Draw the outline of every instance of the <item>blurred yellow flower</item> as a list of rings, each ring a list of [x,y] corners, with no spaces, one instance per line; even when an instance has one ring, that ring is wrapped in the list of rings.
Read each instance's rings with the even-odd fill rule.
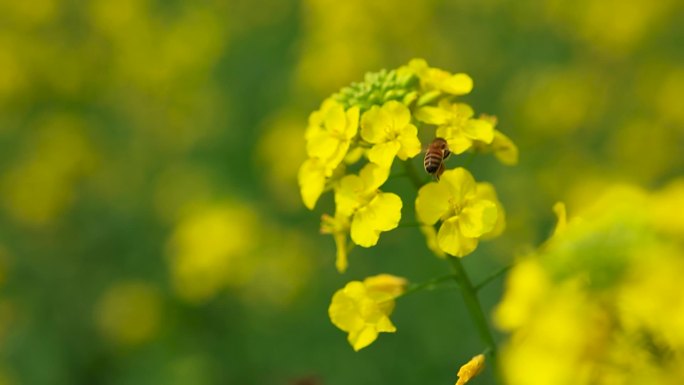
[[[497,200],[492,200],[491,193],[493,189],[489,186],[477,184],[471,174],[462,167],[444,172],[439,182],[432,182],[422,187],[419,191],[416,200],[416,210],[417,218],[423,223],[431,225],[439,220],[443,221],[436,237],[439,247],[445,252],[453,256],[462,257],[474,251],[478,243],[478,239],[496,229],[499,216],[503,216],[503,212],[499,212]]]
[[[558,202],[553,208],[559,218],[555,233],[535,253],[516,263],[508,278],[503,299],[495,310],[494,319],[498,327],[512,334],[501,352],[503,372],[509,384],[605,384],[682,383],[684,373],[680,369],[684,363],[684,302],[679,281],[684,273],[684,249],[681,234],[663,226],[663,212],[678,213],[684,211],[684,200],[671,198],[678,195],[675,182],[662,191],[650,194],[638,188],[622,185],[613,186],[580,211],[580,215],[568,220],[564,205]]]
[[[394,308],[395,298],[404,292],[407,283],[405,279],[387,274],[382,274],[377,276],[367,278],[363,281],[352,281],[334,294],[329,309],[329,315],[332,323],[342,330],[348,333],[348,340],[355,352],[369,345],[376,340],[380,332],[395,332],[396,328],[389,318]]]
[[[148,283],[137,281],[128,281],[118,283],[108,288],[99,299],[95,309],[95,319],[100,332],[108,339],[115,343],[123,345],[136,345],[144,342],[152,338],[159,328],[162,316],[162,304],[160,296],[156,288]]]
[[[470,361],[462,366],[461,367],[458,372],[458,379],[455,385],[464,385],[480,373],[481,373],[484,368],[485,361],[485,357],[483,354],[479,354],[474,356]]]
[[[361,121],[361,138],[374,145],[367,154],[370,161],[388,169],[396,156],[403,160],[416,156],[421,150],[421,144],[417,136],[417,129],[411,122],[411,113],[405,105],[396,101],[387,101],[382,107],[374,106],[363,114]]]
[[[516,165],[518,162],[519,152],[518,148],[512,140],[501,132],[495,128],[494,128],[492,141],[489,143],[477,140],[473,142],[473,147],[476,151],[484,153],[494,153],[495,157],[502,163],[506,165]],[[497,117],[488,115],[481,114],[479,119],[491,122],[492,127],[496,127],[497,123]]]
[[[171,273],[174,289],[181,298],[193,303],[200,303],[213,297],[224,287],[242,285],[248,278],[251,265],[245,257],[253,248],[258,227],[256,214],[248,209],[226,204],[228,205],[214,205],[197,209],[181,221],[176,227],[168,243],[168,252],[171,259]]]
[[[341,179],[335,191],[336,214],[352,217],[350,226],[351,238],[355,244],[365,247],[370,247],[377,244],[380,233],[391,230],[397,227],[401,216],[402,201],[398,195],[391,193],[384,193],[377,189],[387,180],[389,170],[369,162],[360,172],[359,175],[348,175]]]
[[[92,172],[96,165],[97,156],[92,142],[86,134],[89,128],[82,119],[74,115],[59,113],[47,117],[38,122],[34,132],[29,137],[26,151],[9,170],[6,174],[2,175],[1,186],[3,201],[10,215],[19,222],[33,226],[44,226],[52,223],[73,204],[78,183]]]
[[[452,103],[447,99],[441,99],[436,107],[430,106],[425,106],[418,109],[415,114],[416,119],[428,124],[437,125],[436,136],[443,138],[447,141],[450,151],[456,154],[460,154],[471,148],[476,140],[487,144],[491,144],[494,138],[494,129],[492,123],[486,119],[479,119],[473,118],[474,112],[469,105],[461,103]]]
[[[436,68],[429,67],[428,63],[423,59],[412,59],[407,66],[416,73],[420,80],[421,88],[426,92],[437,91],[453,95],[464,95],[470,93],[473,87],[473,81],[467,74],[463,73],[452,74],[444,70]]]

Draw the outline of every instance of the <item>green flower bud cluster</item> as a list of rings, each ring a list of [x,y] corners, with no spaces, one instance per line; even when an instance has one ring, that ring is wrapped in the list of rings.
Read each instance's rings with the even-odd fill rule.
[[[372,105],[382,105],[386,102],[392,100],[402,101],[407,105],[417,94],[418,78],[414,72],[405,67],[388,71],[385,68],[377,72],[369,72],[365,74],[363,82],[357,82],[353,83],[349,86],[343,88],[337,93],[333,95],[334,99],[342,104],[346,109],[355,106],[359,106],[362,112],[369,109]]]

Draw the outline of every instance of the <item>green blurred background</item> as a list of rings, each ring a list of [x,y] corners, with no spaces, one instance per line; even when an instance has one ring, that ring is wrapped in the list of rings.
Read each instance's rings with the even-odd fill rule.
[[[321,100],[369,71],[398,67],[414,57],[423,57],[433,66],[472,75],[475,91],[464,99],[478,111],[499,116],[499,128],[519,145],[521,157],[517,167],[503,167],[492,157],[478,157],[472,167],[477,179],[493,182],[507,211],[508,229],[502,238],[486,243],[464,262],[476,281],[544,240],[553,224],[551,205],[565,199],[571,212],[606,185],[624,181],[655,188],[684,171],[684,3],[675,0],[575,1],[461,1],[205,0],[190,2],[171,0],[0,0],[0,384],[453,384],[458,367],[482,348],[456,289],[420,293],[400,300],[393,318],[399,332],[382,335],[372,346],[356,354],[326,316],[330,295],[348,281],[387,271],[417,283],[445,273],[448,265],[430,254],[417,230],[403,227],[383,236],[377,248],[353,250],[348,272],[341,276],[335,271],[333,239],[317,234],[320,214],[333,210],[330,196],[322,200],[314,213],[304,210],[298,195],[295,172],[305,157],[303,135],[308,113],[317,108]],[[408,198],[404,215],[411,219],[413,191],[407,181],[395,180],[386,188]],[[481,293],[487,310],[500,298],[501,283],[497,281]],[[484,376],[473,383],[486,384],[492,377]]]

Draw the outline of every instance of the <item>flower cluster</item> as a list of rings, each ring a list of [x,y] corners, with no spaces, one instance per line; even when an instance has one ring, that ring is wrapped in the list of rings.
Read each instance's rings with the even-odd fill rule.
[[[394,70],[367,74],[363,82],[352,84],[324,101],[320,107],[310,115],[305,135],[307,159],[300,167],[298,177],[302,200],[307,208],[313,209],[324,192],[334,191],[335,214],[324,214],[320,232],[333,235],[337,248],[337,269],[343,273],[348,265],[349,238],[356,245],[368,248],[377,244],[381,233],[396,229],[401,219],[402,200],[397,194],[380,191],[397,159],[407,161],[418,156],[424,147],[419,138],[445,138],[452,153],[461,154],[467,151],[492,152],[505,164],[516,164],[517,148],[507,137],[495,129],[496,118],[485,115],[475,117],[472,107],[454,99],[469,93],[473,87],[473,80],[464,73],[453,74],[430,66],[423,59],[413,59],[406,65]],[[446,171],[444,181],[439,184],[430,184],[420,191],[417,201],[418,218],[426,224],[434,224],[439,218],[444,222],[439,232],[436,252],[460,257],[472,252],[481,238],[496,235],[503,229],[504,214],[491,185],[477,184],[465,169]],[[445,209],[435,217],[422,211],[438,209],[425,204]],[[451,191],[449,185],[462,192]]]
[[[496,118],[485,115],[477,117],[470,106],[456,99],[471,92],[474,83],[468,75],[461,73],[454,74],[430,66],[423,59],[415,59],[398,69],[367,74],[363,82],[354,83],[328,98],[310,116],[305,135],[307,158],[299,169],[298,179],[303,203],[312,210],[325,192],[332,191],[335,213],[322,215],[321,232],[332,235],[337,249],[336,268],[340,273],[348,269],[348,251],[355,245],[368,248],[377,245],[382,234],[393,230],[400,225],[405,199],[385,187],[395,165],[401,161],[405,167],[404,175],[409,177],[418,191],[415,200],[417,227],[425,234],[428,248],[438,256],[462,257],[473,252],[481,239],[497,236],[503,231],[505,224],[504,212],[491,183],[477,183],[469,171],[462,167],[450,169],[444,163],[449,152],[459,156],[465,152],[493,153],[505,164],[516,164],[517,149],[510,139],[495,129]],[[355,351],[372,344],[381,332],[394,332],[396,328],[389,318],[394,308],[395,299],[404,292],[407,280],[386,273],[359,281],[351,281],[334,294],[328,313],[333,324],[348,334],[348,340]],[[428,182],[428,176],[421,178],[415,169],[414,160],[436,137],[447,143],[434,158],[441,163],[435,176],[438,182]],[[459,374],[463,383],[481,370],[481,356]],[[437,231],[434,226],[437,222],[441,223]]]
[[[519,261],[511,271],[504,296],[495,313],[495,320],[501,329],[512,334],[502,353],[503,373],[510,384],[593,384],[684,383],[684,298],[681,294],[681,278],[684,273],[684,223],[680,214],[684,209],[684,180],[679,180],[658,193],[648,193],[634,187],[615,187],[578,215],[567,221],[564,206],[557,204],[558,225],[553,235],[537,252]]]
[[[386,274],[366,278],[364,281],[352,281],[334,294],[329,310],[329,315],[332,323],[342,330],[348,333],[348,341],[356,351],[369,345],[377,338],[380,332],[395,332],[396,328],[389,318],[394,308],[396,298],[405,290],[406,280],[402,278]]]

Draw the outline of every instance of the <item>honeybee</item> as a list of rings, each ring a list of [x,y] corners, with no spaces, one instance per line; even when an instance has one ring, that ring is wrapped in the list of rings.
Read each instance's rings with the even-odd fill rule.
[[[436,137],[428,147],[425,154],[424,165],[425,170],[428,174],[432,175],[438,180],[441,175],[445,170],[444,160],[448,158],[451,153],[449,150],[448,145],[445,139]]]

